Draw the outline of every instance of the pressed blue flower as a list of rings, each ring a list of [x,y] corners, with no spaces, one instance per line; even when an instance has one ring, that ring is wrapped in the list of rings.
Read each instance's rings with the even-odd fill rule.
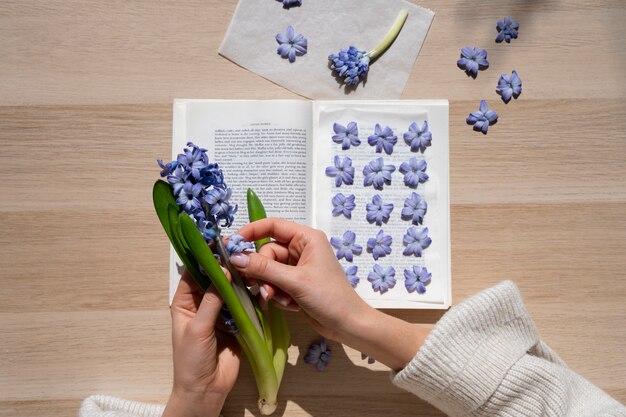
[[[408,292],[416,291],[420,294],[426,293],[426,286],[430,283],[432,275],[427,269],[426,267],[420,267],[419,265],[415,265],[410,269],[405,269],[404,272],[405,282],[405,286]]]
[[[497,85],[496,91],[501,97],[504,102],[507,103],[513,98],[517,99],[522,91],[522,82],[520,78],[515,70],[513,70],[511,75],[506,74],[502,74],[498,82],[498,87]]]
[[[201,184],[193,184],[190,180],[184,183],[176,201],[178,205],[182,206],[183,210],[189,214],[193,214],[201,208],[201,203],[199,198],[200,194],[203,189]]]
[[[361,359],[363,360],[367,359],[368,364],[372,364],[375,363],[375,359],[371,356],[361,352]]]
[[[277,53],[281,55],[282,58],[287,58],[293,63],[296,59],[296,55],[299,56],[306,54],[307,50],[307,40],[303,35],[296,32],[291,25],[287,27],[285,34],[280,33],[276,34],[276,40],[280,45],[277,49]]]
[[[497,122],[498,114],[494,111],[488,108],[488,106],[485,100],[482,100],[480,103],[479,111],[473,112],[469,115],[466,121],[468,125],[469,124],[474,126],[473,129],[477,131],[481,131],[483,134],[487,134],[488,128],[491,125]]]
[[[374,260],[378,260],[378,258],[382,258],[391,253],[392,236],[384,234],[382,229],[378,231],[378,232],[375,238],[368,239],[367,244],[367,248],[368,252],[372,253]]]
[[[163,160],[158,159],[160,160],[157,160],[158,165],[163,169],[160,173],[160,177],[165,177],[173,174],[179,163],[175,160],[165,164],[164,165]]]
[[[213,188],[205,195],[204,200],[208,205],[209,213],[212,216],[217,220],[223,220],[225,228],[230,226],[234,220],[234,215],[237,210],[237,206],[232,206],[229,202],[232,195],[232,189],[228,188]]]
[[[389,288],[393,288],[396,284],[395,273],[395,269],[391,266],[383,269],[380,265],[376,264],[373,267],[373,271],[369,273],[367,279],[371,282],[373,290],[381,293],[382,294],[386,292]]]
[[[374,185],[372,186],[378,190],[382,190],[384,184],[391,185],[391,175],[396,169],[394,165],[385,165],[382,157],[371,161],[363,168],[364,180],[364,186]]]
[[[393,203],[384,203],[381,197],[379,194],[373,196],[372,202],[366,204],[366,218],[369,223],[373,223],[375,222],[377,226],[380,226],[388,221],[391,213],[394,207]]]
[[[407,9],[401,11],[387,34],[379,44],[375,48],[368,52],[362,50],[355,46],[351,45],[346,49],[341,49],[337,54],[330,54],[328,58],[331,69],[339,82],[349,86],[356,86],[362,81],[366,79],[369,68],[370,62],[375,60],[391,45],[398,35],[404,24],[408,15]]]
[[[302,0],[276,0],[283,3],[284,8],[287,8],[295,6],[301,6],[302,2]]]
[[[346,49],[342,49],[336,54],[330,54],[328,58],[331,64],[331,68],[339,78],[343,80],[343,83],[349,86],[356,86],[366,76],[369,69],[370,57],[367,55],[365,50],[361,50],[356,47],[351,45]]]
[[[510,44],[511,39],[516,39],[518,36],[519,22],[514,20],[513,21],[511,17],[507,17],[497,22],[497,26],[498,34],[495,40],[497,43],[501,43],[503,40]]]
[[[409,187],[413,188],[417,187],[419,183],[423,183],[427,181],[430,177],[424,172],[427,168],[427,164],[425,160],[419,160],[415,157],[411,157],[408,161],[401,164],[399,168],[400,172],[404,174],[404,183]]]
[[[478,70],[484,70],[488,68],[489,64],[487,60],[487,51],[477,47],[465,47],[461,49],[461,56],[457,63],[458,67],[464,70],[468,76],[476,78]]]
[[[422,198],[418,193],[413,192],[409,198],[405,199],[404,206],[401,212],[401,218],[404,220],[411,220],[414,225],[422,224],[425,215],[427,210],[427,204],[426,200]]]
[[[331,237],[330,243],[336,250],[336,255],[337,259],[345,258],[348,262],[352,262],[354,254],[355,255],[359,256],[362,252],[362,246],[355,244],[356,234],[349,230],[344,233],[342,238],[336,237]]]
[[[403,252],[403,255],[407,256],[414,255],[421,258],[423,250],[429,247],[433,240],[427,235],[429,231],[427,227],[423,228],[420,232],[416,227],[410,227],[407,232],[403,237],[403,243],[406,247]]]
[[[354,288],[359,284],[360,280],[357,276],[358,267],[355,265],[351,265],[344,269],[344,272],[346,276],[346,277],[352,287]]]
[[[237,234],[234,234],[230,236],[226,245],[226,248],[229,254],[230,255],[243,252],[246,250],[254,250],[254,243],[245,241],[243,237]]]
[[[332,357],[332,353],[327,344],[326,340],[322,338],[319,342],[311,344],[307,353],[304,357],[304,363],[315,366],[317,371],[319,372],[323,371],[330,362]]]
[[[409,145],[412,152],[417,152],[419,151],[423,153],[427,147],[431,146],[432,136],[431,132],[428,129],[428,121],[424,121],[420,128],[417,124],[418,123],[414,122],[409,126],[407,133],[406,131],[403,136],[405,142]]]
[[[356,123],[352,121],[346,126],[336,123],[333,124],[333,129],[335,134],[332,138],[333,142],[340,144],[342,144],[342,150],[346,150],[350,148],[350,145],[354,146],[358,146],[361,142],[358,136],[358,127]]]
[[[342,160],[339,156],[334,156],[334,166],[327,167],[325,171],[326,175],[331,177],[335,177],[335,183],[336,187],[340,187],[342,183],[348,185],[353,184],[353,180],[355,171],[354,167],[351,166],[352,162],[351,158],[347,156]]]
[[[374,134],[368,137],[368,142],[370,146],[375,146],[376,152],[380,153],[384,150],[386,154],[391,155],[393,151],[393,147],[397,141],[397,137],[394,133],[392,129],[388,126],[383,129],[381,128],[380,124],[376,123]]]
[[[355,207],[355,195],[350,195],[346,196],[342,193],[337,193],[332,199],[333,209],[332,213],[334,217],[343,214],[346,218],[351,219],[352,211]]]

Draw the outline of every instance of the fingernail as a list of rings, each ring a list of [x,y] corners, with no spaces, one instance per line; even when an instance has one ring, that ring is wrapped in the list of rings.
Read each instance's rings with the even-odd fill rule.
[[[249,263],[249,256],[242,253],[237,253],[239,254],[234,254],[230,256],[230,262],[235,266],[241,268],[246,268]]]
[[[278,294],[274,294],[273,300],[274,300],[280,304],[281,305],[285,307],[289,306],[290,302],[291,302],[291,298],[286,296],[282,294],[276,293]]]
[[[260,285],[259,287],[259,291],[261,295],[262,298],[266,301],[268,301],[268,293],[264,286]]]

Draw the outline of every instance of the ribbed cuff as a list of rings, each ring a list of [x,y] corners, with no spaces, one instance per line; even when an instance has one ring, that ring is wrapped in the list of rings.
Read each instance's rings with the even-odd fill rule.
[[[79,417],[99,417],[123,415],[124,416],[149,417],[161,417],[165,407],[162,405],[137,402],[109,396],[101,395],[94,395],[85,399],[82,404],[79,413]]]
[[[449,311],[435,326],[414,358],[404,369],[391,375],[392,382],[399,387],[413,393],[432,404],[449,415],[462,415],[477,409],[492,395],[512,365],[522,357],[539,339],[538,333],[524,306],[516,285],[510,281],[505,281],[472,297]]]

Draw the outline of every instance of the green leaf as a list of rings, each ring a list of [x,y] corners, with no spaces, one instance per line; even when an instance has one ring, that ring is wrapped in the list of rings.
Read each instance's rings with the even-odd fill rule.
[[[158,217],[162,226],[171,242],[172,240],[168,215],[168,205],[172,204],[176,207],[178,207],[170,185],[162,180],[157,180],[153,187],[153,203]]]
[[[266,218],[267,216],[265,209],[261,201],[256,193],[249,187],[247,190],[247,201],[249,217],[249,221],[252,222]],[[268,237],[255,242],[256,249],[258,250],[265,244],[271,241]]]

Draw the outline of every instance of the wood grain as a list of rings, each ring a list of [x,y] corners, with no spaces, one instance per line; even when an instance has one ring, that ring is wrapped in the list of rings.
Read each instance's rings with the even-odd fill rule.
[[[172,98],[293,98],[297,96],[217,56],[216,51],[236,5],[234,0],[158,1],[4,1],[0,10],[0,222],[0,416],[74,415],[83,397],[98,392],[144,401],[165,402],[171,385],[170,325],[167,304],[167,244],[152,210],[150,190],[156,173],[154,159],[170,154]],[[419,3],[438,13],[404,92],[404,98],[450,98],[453,282],[454,303],[506,278],[518,283],[531,313],[547,342],[577,371],[621,401],[626,402],[626,279],[626,82],[626,4],[622,1],[487,1],[433,0]],[[334,344],[334,363],[321,375],[302,364],[300,354],[316,336],[300,314],[288,317],[294,336],[278,416],[435,416],[441,413],[389,384],[387,371],[380,365],[364,365],[358,352]],[[256,395],[250,371],[245,367],[224,411],[225,416],[253,415]],[[461,46],[472,44],[488,48],[491,67],[472,81],[454,66]],[[486,137],[472,131],[463,121],[485,96],[501,116]],[[493,92],[499,75],[516,68],[525,83],[521,99],[504,105]],[[508,14],[521,21],[520,38],[507,45],[495,45],[495,22]],[[389,311],[405,320],[432,324],[441,316],[438,312]]]

